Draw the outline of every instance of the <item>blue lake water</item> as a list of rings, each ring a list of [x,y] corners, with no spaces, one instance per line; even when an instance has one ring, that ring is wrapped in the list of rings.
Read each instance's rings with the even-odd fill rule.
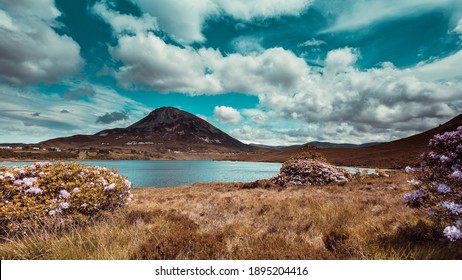
[[[197,182],[249,182],[261,179],[268,179],[279,173],[281,167],[281,163],[243,162],[217,161],[201,160],[189,160],[185,161],[179,160],[164,161],[148,160],[123,160],[119,161],[83,161],[78,163],[116,168],[120,173],[128,177],[135,187],[165,187],[187,185]],[[0,162],[0,165],[9,166],[19,166],[32,164],[32,162]]]
[[[268,179],[278,174],[281,167],[281,163],[251,162],[212,161],[208,160],[172,160],[168,161],[162,160],[122,160],[118,161],[78,161],[78,163],[116,168],[122,174],[128,177],[135,187],[166,187],[188,185],[197,182],[250,182],[262,179]],[[9,166],[19,166],[32,164],[32,162],[0,162],[0,165]],[[357,170],[353,167],[343,167],[353,173]],[[371,173],[372,169],[366,169]],[[365,168],[360,168],[360,170],[365,170]]]

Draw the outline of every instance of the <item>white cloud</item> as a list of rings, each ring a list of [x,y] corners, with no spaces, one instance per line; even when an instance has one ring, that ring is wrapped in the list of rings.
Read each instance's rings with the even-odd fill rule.
[[[102,19],[110,24],[116,34],[127,33],[125,32],[134,33],[144,33],[150,30],[158,30],[157,20],[149,14],[145,13],[140,17],[136,17],[131,15],[123,14],[108,8],[105,2],[97,2],[92,8],[93,13],[100,16]]]
[[[242,112],[252,123],[259,124],[264,124],[268,119],[268,117],[266,113],[260,110],[256,109],[243,109]]]
[[[462,43],[462,17],[458,22],[456,26],[456,27],[451,31],[456,33],[459,34],[459,36],[461,40]]]
[[[298,86],[300,81],[304,80],[309,71],[309,67],[303,59],[298,57],[290,51],[285,50],[281,48],[271,48],[260,54],[240,55],[242,54],[231,54],[227,56],[223,56],[219,51],[203,50],[198,51],[204,59],[206,66],[214,73],[209,76],[221,84],[220,92],[238,92],[256,94],[278,90],[287,92],[294,89]]]
[[[455,32],[462,35],[462,17],[458,22],[457,26],[454,28],[454,32]]]
[[[350,48],[339,49],[333,50],[327,53],[327,56],[325,62],[325,66],[322,72],[327,75],[335,75],[339,73],[351,71],[358,58],[358,54],[357,50]]]
[[[146,0],[131,0],[134,2],[140,7],[142,11],[146,12],[157,18],[160,28],[164,30],[176,40],[181,43],[187,44],[194,42],[202,42],[206,39],[202,33],[202,27],[207,17],[218,13],[218,8],[212,0],[160,0],[156,1]]]
[[[54,5],[54,1],[48,0],[42,2],[30,0],[22,0],[18,1],[9,1],[1,5],[0,16],[0,81],[18,85],[34,84],[40,82],[52,83],[63,77],[73,74],[79,70],[83,63],[79,53],[80,49],[79,45],[69,37],[65,35],[59,35],[51,28],[59,25],[53,20],[61,14]]]
[[[406,123],[413,123],[420,126],[423,122],[434,123],[455,116],[462,107],[462,101],[460,97],[460,86],[457,82],[449,83],[443,83],[424,81],[415,76],[413,69],[400,70],[393,67],[388,63],[382,68],[376,68],[363,71],[353,68],[348,71],[332,76],[321,76],[315,73],[310,73],[305,90],[297,92],[289,96],[281,92],[259,95],[260,105],[269,108],[275,113],[286,118],[304,119],[310,123],[340,122],[347,121],[369,138],[373,135],[369,132],[376,128],[398,130]]]
[[[221,123],[226,124],[234,124],[232,125],[239,123],[242,119],[240,112],[235,109],[231,107],[223,106],[215,106],[214,111],[214,115],[217,120]]]
[[[290,51],[279,48],[272,48],[259,52],[223,54],[215,49],[183,47],[167,44],[152,32],[133,35],[126,34],[118,38],[118,44],[110,50],[114,58],[122,62],[123,66],[116,70],[116,79],[125,87],[141,87],[162,92],[180,92],[192,95],[237,92],[259,96],[259,109],[241,111],[251,125],[260,129],[258,135],[268,137],[266,141],[286,141],[292,143],[296,141],[317,140],[346,142],[387,141],[429,128],[448,119],[462,110],[461,83],[454,79],[460,72],[458,67],[460,58],[458,53],[441,60],[406,69],[398,69],[388,62],[371,69],[359,70],[355,65],[360,56],[359,50],[347,47],[330,51],[327,55],[322,68],[311,68],[305,61]],[[216,106],[215,117],[223,123],[236,124],[242,120],[241,114],[235,109]],[[309,127],[281,130],[274,120],[286,120],[308,123]],[[245,130],[233,131],[245,141]],[[271,118],[271,124],[264,123]],[[288,134],[287,138],[282,137],[283,133]]]
[[[2,102],[0,102],[0,130],[6,132],[1,137],[0,142],[36,142],[58,137],[80,134],[92,134],[104,129],[114,126],[123,127],[133,123],[148,114],[150,110],[143,105],[120,95],[113,90],[99,85],[77,84],[72,84],[68,87],[75,89],[91,86],[96,93],[92,98],[92,103],[84,100],[67,100],[56,94],[45,94],[35,91],[26,91],[0,84],[0,90],[2,94]],[[129,111],[128,119],[120,121],[109,126],[101,123],[96,123],[99,116],[103,115],[108,111]],[[68,112],[63,115],[63,111]]]
[[[116,76],[120,84],[125,87],[140,86],[163,92],[181,92],[193,95],[204,94],[214,94],[230,92],[257,93],[271,91],[275,89],[285,90],[293,87],[308,73],[309,67],[303,59],[295,56],[292,52],[279,48],[269,49],[260,54],[253,53],[248,55],[237,54],[237,53],[224,56],[217,50],[201,48],[197,51],[189,47],[181,48],[177,46],[166,44],[163,40],[151,33],[132,36],[123,36],[119,38],[118,45],[111,49],[112,56],[124,64],[118,69]]]
[[[343,1],[333,1],[319,2],[323,10],[331,12],[335,11],[337,15],[336,21],[327,29],[323,32],[349,31],[367,27],[383,21],[401,17],[407,15],[417,15],[443,7],[452,9],[452,12],[461,12],[462,8],[460,4],[459,0],[409,0],[405,1],[397,0],[382,0],[360,1],[355,0]]]
[[[280,0],[256,0],[252,1],[244,0],[236,0],[232,1],[226,0],[217,0],[215,1],[223,11],[237,19],[248,21],[260,17],[266,18],[284,15],[292,15],[297,16],[307,8],[313,1],[311,0],[294,0],[290,1]]]
[[[31,0],[16,0],[12,1],[4,1],[0,4],[0,8],[6,10],[10,13],[16,15],[26,18],[35,18],[50,23],[54,22],[55,18],[61,15],[60,11],[56,8],[55,4],[55,0],[43,0],[39,1]]]
[[[316,48],[321,46],[322,45],[326,44],[326,42],[325,41],[313,38],[311,39],[310,39],[297,45],[299,47],[312,47]]]
[[[272,145],[273,144],[278,144],[277,139],[272,131],[265,129],[258,128],[247,125],[243,125],[242,127],[234,129],[228,132],[230,135],[245,143],[264,144]]]
[[[241,54],[246,55],[254,53],[262,53],[266,50],[261,46],[261,39],[259,38],[254,37],[250,36],[240,36],[233,40],[232,44],[237,53]]]
[[[268,126],[264,127],[258,126],[243,125],[242,127],[230,130],[229,134],[243,142],[248,144],[250,143],[268,145],[277,145],[286,146],[309,142],[318,139],[313,137],[314,136],[322,135],[321,131],[308,128],[306,129],[282,129],[276,126]],[[300,127],[305,127],[302,123]]]
[[[457,79],[462,81],[462,49],[454,54],[432,62],[420,64],[412,70],[416,76],[424,80],[430,81],[445,80]]]
[[[203,59],[200,54],[191,48],[182,48],[175,46],[166,44],[163,40],[151,33],[145,35],[139,34],[135,36],[124,36],[119,38],[118,45],[111,49],[111,53],[114,58],[122,61],[124,65],[118,69],[116,76],[122,86],[127,87],[138,84],[148,88],[163,92],[177,91],[182,92],[188,92],[192,94],[200,94],[202,90],[213,93],[221,91],[219,82],[211,78],[210,75],[205,73],[206,67]]]
[[[415,127],[429,127],[423,124],[437,123],[457,114],[462,107],[460,96],[460,82],[444,83],[423,78],[423,74],[431,76],[431,70],[442,77],[453,78],[460,64],[435,61],[426,65],[402,70],[396,68],[390,63],[385,63],[380,67],[363,71],[356,68],[355,64],[359,57],[359,52],[351,47],[334,50],[328,53],[322,69],[310,68],[304,60],[281,48],[266,49],[261,55],[255,53],[244,55],[235,53],[225,56],[218,50],[201,48],[197,50],[169,45],[151,33],[147,35],[124,36],[119,39],[119,45],[112,50],[114,57],[125,63],[117,72],[117,77],[120,83],[126,86],[134,86],[138,85],[163,92],[183,92],[191,95],[204,94],[218,94],[230,92],[237,92],[258,95],[261,107],[270,113],[261,115],[251,114],[256,112],[243,112],[252,123],[264,123],[264,117],[284,118],[294,120],[302,120],[315,123],[348,121],[368,141],[391,140],[377,137],[402,135],[412,129],[403,125],[408,122],[416,123]],[[377,128],[390,130],[384,134],[378,133]],[[457,62],[459,55],[447,58]]]
[[[249,21],[255,18],[263,18],[274,17],[282,15],[299,15],[313,1],[309,0],[295,0],[291,1],[279,0],[256,0],[252,1],[240,0],[229,1],[225,0],[159,0],[155,1],[147,0],[131,0],[135,3],[144,11],[149,13],[158,19],[159,25],[163,29],[178,41],[184,44],[188,44],[194,42],[202,42],[206,40],[202,32],[203,25],[207,19],[222,14],[228,15],[240,20]]]
[[[1,10],[0,11],[0,28],[8,30],[15,31],[17,30],[16,26],[13,24],[13,20],[5,11]]]

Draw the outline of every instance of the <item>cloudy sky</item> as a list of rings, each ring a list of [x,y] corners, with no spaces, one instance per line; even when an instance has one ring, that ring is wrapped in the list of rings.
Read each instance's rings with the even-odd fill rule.
[[[245,142],[279,145],[287,145],[317,141],[356,143],[393,140],[432,128],[460,114],[462,110],[462,1],[458,0],[232,0],[90,0],[86,1],[50,0],[0,0],[0,142],[36,142],[56,137],[78,134],[92,134],[107,128],[124,127],[138,120],[154,109],[164,106],[174,106],[202,117],[231,135]]]

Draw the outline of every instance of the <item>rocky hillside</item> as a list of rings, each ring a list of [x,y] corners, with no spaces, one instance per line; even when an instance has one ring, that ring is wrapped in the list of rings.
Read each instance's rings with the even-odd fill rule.
[[[188,112],[171,107],[163,107],[153,111],[144,118],[133,124],[125,128],[117,128],[104,130],[93,135],[77,135],[69,137],[59,138],[53,139],[40,143],[49,146],[85,148],[86,147],[100,147],[98,148],[118,147],[161,152],[166,151],[189,152],[253,152],[260,149],[246,144],[245,144],[230,136],[206,121]]]

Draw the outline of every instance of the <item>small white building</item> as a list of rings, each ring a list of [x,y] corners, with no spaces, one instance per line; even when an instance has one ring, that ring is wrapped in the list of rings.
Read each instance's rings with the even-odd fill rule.
[[[10,146],[0,146],[0,149],[12,149],[12,147]]]

